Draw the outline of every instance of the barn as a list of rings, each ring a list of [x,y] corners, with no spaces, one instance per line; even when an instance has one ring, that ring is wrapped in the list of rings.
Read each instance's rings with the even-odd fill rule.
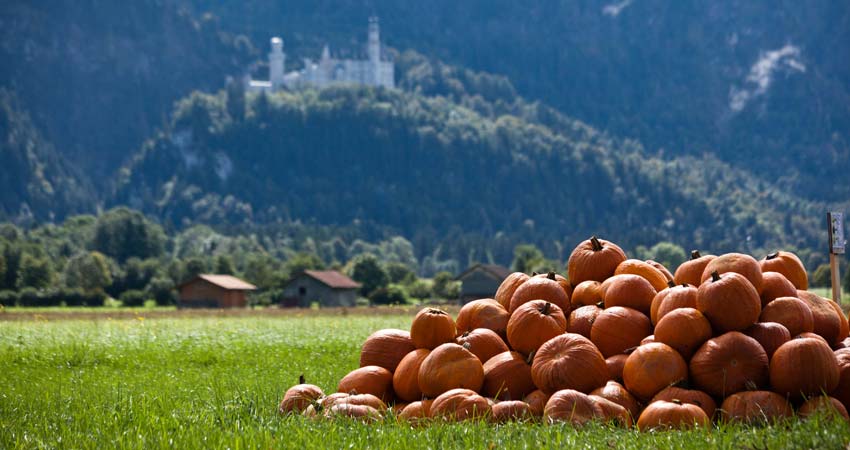
[[[309,307],[314,301],[323,306],[354,306],[357,298],[357,293],[361,285],[338,271],[325,271],[305,270],[292,278],[284,288],[281,306],[286,307]]]
[[[247,293],[256,290],[256,286],[230,275],[200,274],[178,286],[179,294],[178,308],[243,308],[247,306]]]
[[[489,264],[475,264],[454,278],[461,282],[459,303],[464,304],[470,301],[483,298],[493,298],[499,286],[506,277],[511,273],[510,269],[499,265]]]

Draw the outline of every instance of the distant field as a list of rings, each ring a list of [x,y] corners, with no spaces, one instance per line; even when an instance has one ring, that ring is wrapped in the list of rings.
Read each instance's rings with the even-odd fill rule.
[[[22,320],[0,322],[0,371],[3,375],[3,388],[0,392],[0,448],[269,448],[273,447],[372,448],[612,448],[635,447],[662,448],[844,448],[850,441],[850,427],[842,422],[819,420],[804,422],[795,421],[766,428],[730,427],[712,431],[643,433],[598,425],[579,431],[563,425],[515,424],[499,427],[481,423],[442,425],[418,429],[391,420],[370,426],[344,420],[315,422],[296,417],[279,417],[275,408],[284,391],[302,374],[329,393],[344,374],[357,367],[359,345],[372,331],[386,327],[409,328],[411,312],[342,315],[336,310],[333,315],[315,314],[264,316],[147,317],[95,320]]]

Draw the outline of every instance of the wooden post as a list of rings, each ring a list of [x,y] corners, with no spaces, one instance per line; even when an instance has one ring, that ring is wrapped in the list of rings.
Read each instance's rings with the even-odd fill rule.
[[[845,245],[843,223],[843,212],[827,212],[827,218],[829,245],[829,251],[832,294],[833,300],[840,305],[841,289],[840,280],[838,255],[844,253],[845,249]]]
[[[832,298],[837,304],[841,305],[841,289],[839,271],[839,263],[837,255],[833,253],[830,253],[831,284],[832,288]]]

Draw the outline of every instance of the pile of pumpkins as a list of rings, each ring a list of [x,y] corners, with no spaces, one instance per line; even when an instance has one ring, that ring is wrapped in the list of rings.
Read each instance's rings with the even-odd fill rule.
[[[780,250],[759,261],[746,254],[701,255],[696,251],[672,273],[658,262],[629,259],[617,244],[593,237],[579,244],[568,260],[566,277],[555,273],[535,274],[513,273],[505,279],[492,299],[475,300],[463,306],[456,319],[440,309],[424,308],[415,316],[409,331],[391,329],[379,330],[367,338],[360,353],[360,368],[348,373],[331,395],[304,381],[288,390],[279,406],[280,413],[322,417],[345,416],[373,420],[389,417],[420,424],[432,420],[480,419],[489,421],[540,420],[581,425],[596,419],[644,429],[707,426],[716,421],[769,422],[794,416],[805,417],[821,410],[848,418],[845,406],[850,406],[850,347],[848,319],[836,303],[808,291],[807,273],[798,256]]]

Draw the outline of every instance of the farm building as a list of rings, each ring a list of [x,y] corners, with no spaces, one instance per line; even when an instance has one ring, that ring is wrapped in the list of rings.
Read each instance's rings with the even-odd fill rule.
[[[200,274],[178,286],[179,294],[178,308],[242,308],[247,306],[247,292],[257,290],[255,286],[231,275]]]
[[[454,278],[461,282],[459,299],[462,305],[473,300],[484,298],[493,298],[499,286],[506,277],[511,273],[510,269],[499,265],[489,264],[475,264]]]
[[[306,270],[292,278],[284,288],[281,306],[286,307],[309,307],[314,301],[323,306],[354,306],[357,296],[357,290],[362,286],[338,271],[322,271]]]

